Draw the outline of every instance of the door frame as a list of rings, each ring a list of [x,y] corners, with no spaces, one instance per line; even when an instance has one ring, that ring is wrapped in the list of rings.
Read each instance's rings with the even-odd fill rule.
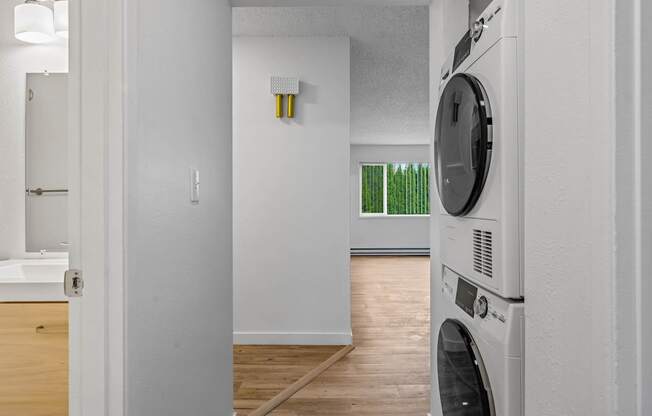
[[[652,332],[649,315],[651,309],[647,300],[652,292],[652,287],[648,278],[652,272],[652,262],[647,254],[652,250],[652,239],[650,233],[652,222],[652,193],[650,189],[649,162],[652,158],[652,148],[647,142],[645,133],[650,127],[649,115],[652,110],[652,92],[644,72],[652,62],[649,46],[652,41],[652,33],[645,24],[652,15],[652,8],[644,0],[625,0],[615,2],[615,111],[614,182],[616,198],[614,202],[615,222],[614,312],[613,317],[616,329],[614,370],[616,383],[615,408],[618,414],[640,416],[649,414],[652,410],[652,399],[648,396],[652,388],[652,362],[646,354],[652,344]]]
[[[69,77],[69,195],[70,269],[82,269],[85,284],[83,297],[69,299],[69,416],[124,415],[124,277],[123,258],[124,254],[123,163],[123,9],[125,0],[79,0],[70,2]]]

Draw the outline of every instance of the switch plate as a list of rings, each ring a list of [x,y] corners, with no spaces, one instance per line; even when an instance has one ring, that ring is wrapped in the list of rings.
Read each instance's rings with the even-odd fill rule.
[[[200,183],[199,172],[197,169],[191,168],[190,171],[190,202],[193,204],[199,204],[199,197]]]

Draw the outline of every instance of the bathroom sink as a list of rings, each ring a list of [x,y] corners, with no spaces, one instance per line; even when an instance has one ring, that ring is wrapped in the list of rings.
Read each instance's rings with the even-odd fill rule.
[[[68,259],[24,259],[0,261],[0,301],[49,301],[66,300],[63,296],[63,286],[64,274],[68,267]]]

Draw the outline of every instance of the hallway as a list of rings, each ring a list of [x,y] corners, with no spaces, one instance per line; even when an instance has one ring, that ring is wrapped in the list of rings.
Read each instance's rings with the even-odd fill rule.
[[[270,414],[278,416],[372,415],[379,416],[424,416],[429,410],[429,286],[429,259],[425,257],[352,257],[351,262],[352,290],[352,321],[355,350],[320,376],[312,383]],[[235,360],[235,399],[238,415],[247,415],[251,410],[251,399],[261,402],[272,397],[306,372],[295,362],[281,362],[272,358],[269,347],[247,347],[235,346],[234,350]],[[328,356],[329,348],[313,347],[272,347],[275,354],[287,356],[295,353],[298,360],[303,353],[307,360]],[[247,370],[254,357],[258,356],[255,374]],[[283,380],[283,385],[270,388],[272,379]],[[293,367],[297,373],[291,375]],[[261,359],[259,354],[268,355]]]

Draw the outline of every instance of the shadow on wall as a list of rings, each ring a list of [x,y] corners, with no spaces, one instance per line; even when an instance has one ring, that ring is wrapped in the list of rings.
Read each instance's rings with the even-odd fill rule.
[[[294,124],[303,125],[304,123],[304,118],[309,105],[317,104],[319,100],[318,86],[309,82],[299,81],[300,88],[299,89],[299,95],[297,96],[295,101],[296,109],[295,117],[291,119],[286,117],[281,118],[282,122],[288,125]],[[285,102],[285,112],[287,108],[287,96]]]

